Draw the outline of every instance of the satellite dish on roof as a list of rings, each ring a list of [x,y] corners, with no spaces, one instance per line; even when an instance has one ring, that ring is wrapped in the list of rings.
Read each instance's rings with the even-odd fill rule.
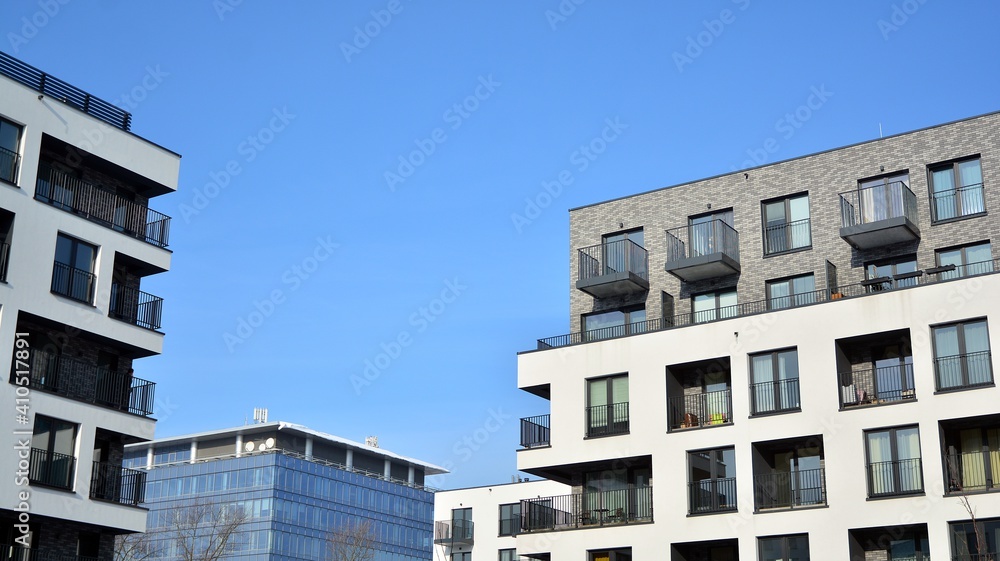
[[[266,439],[265,444],[266,448],[269,449],[273,448],[275,444],[275,439],[272,437],[270,437]]]
[[[254,450],[255,446],[253,442],[249,441],[245,443],[244,447],[247,452],[251,452]]]

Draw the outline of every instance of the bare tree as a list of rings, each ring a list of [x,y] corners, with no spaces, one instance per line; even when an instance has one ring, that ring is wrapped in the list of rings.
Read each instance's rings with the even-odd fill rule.
[[[216,561],[228,553],[232,546],[234,535],[242,524],[248,520],[248,513],[244,508],[233,505],[197,502],[168,512],[167,531],[171,535],[181,561]]]
[[[369,519],[358,523],[353,523],[331,531],[327,537],[328,557],[329,561],[370,561],[374,558],[376,541],[373,525]]]
[[[949,455],[947,460],[950,476],[949,487],[952,493],[958,495],[962,505],[970,517],[976,541],[976,547],[978,559],[982,561],[995,561],[996,557],[992,554],[984,553],[988,547],[988,542],[983,528],[979,523],[976,516],[974,507],[971,504],[966,491],[960,482],[958,477],[959,471],[956,459],[954,455]]]
[[[143,561],[147,559],[152,558],[157,551],[154,538],[155,534],[151,532],[140,533],[124,534],[116,536],[114,551],[114,561]]]

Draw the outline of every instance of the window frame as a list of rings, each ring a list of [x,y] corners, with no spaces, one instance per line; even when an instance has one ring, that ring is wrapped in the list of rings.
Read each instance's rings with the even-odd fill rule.
[[[865,453],[866,483],[868,499],[876,499],[923,495],[925,491],[925,478],[923,472],[923,448],[920,444],[920,429],[918,424],[911,424],[863,430]],[[904,461],[899,458],[897,431],[915,429],[917,437],[917,443],[920,448],[918,458],[907,458],[906,460],[918,459],[919,463],[920,489],[906,490],[901,489],[901,470],[898,462]],[[869,435],[879,433],[888,433],[892,468],[892,488],[887,492],[880,492],[876,493],[873,487],[871,451]]]
[[[100,247],[60,231],[57,233],[56,242],[53,258],[52,275],[50,289],[52,293],[80,302],[92,305],[94,300],[97,282],[97,262],[99,257]],[[88,248],[92,251],[88,269],[81,269],[76,266],[79,251],[82,245]],[[81,270],[85,275],[89,275],[89,286],[86,287],[86,298],[77,297],[76,284],[80,282],[79,277],[74,273]],[[56,290],[56,280],[60,266],[67,268],[66,291]],[[59,250],[60,240],[67,240],[70,244],[68,263],[60,261]],[[83,280],[88,280],[84,275]]]
[[[518,557],[516,552],[516,548],[507,548],[503,549],[498,549],[498,561],[517,561]]]
[[[821,300],[817,298],[816,279],[815,272],[810,272],[801,274],[769,280],[765,281],[767,310],[772,311],[795,308],[816,303]],[[773,286],[781,283],[789,283],[789,294],[786,296],[781,296],[776,298],[786,298],[795,303],[787,306],[780,307],[776,307],[772,304],[775,298],[771,296]],[[800,293],[793,292],[794,284],[794,280],[810,277],[813,279],[813,290]],[[812,301],[801,303],[797,302],[799,296],[803,296],[812,294]]]
[[[29,473],[30,485],[36,485],[73,492],[75,486],[77,457],[76,456],[77,440],[79,436],[80,424],[46,415],[36,414],[34,419],[31,442],[31,451],[39,450],[45,452],[44,464],[48,464],[47,473],[54,463],[53,453],[72,458],[66,474],[66,484],[64,485],[34,479]],[[65,454],[55,450],[57,432],[67,428],[72,428],[71,445],[71,453]],[[44,448],[35,448],[35,442],[39,421],[49,422],[47,441]],[[29,468],[29,472],[34,470]]]
[[[806,552],[806,557],[804,561],[808,561],[812,558],[809,549],[808,533],[799,533],[797,534],[791,534],[768,536],[761,536],[757,538],[758,544],[758,559],[764,560],[764,545],[766,541],[781,540],[782,561],[787,561],[790,557],[790,545],[789,538],[805,538]]]
[[[808,191],[768,199],[761,201],[761,225],[763,258],[802,251],[812,250],[811,221],[811,206]],[[769,226],[767,219],[767,206],[783,202],[785,220],[780,226],[785,229],[784,241],[786,249],[773,251],[769,251],[768,234],[769,228],[778,226]],[[806,221],[808,226],[808,243],[798,247],[792,247],[793,241],[792,228],[788,227],[793,223],[790,219],[792,201],[804,198],[806,199],[807,218],[795,222]]]
[[[935,393],[959,391],[995,386],[995,379],[992,366],[992,350],[990,344],[988,317],[979,317],[941,324],[930,326],[934,366]],[[986,332],[985,339],[987,343],[987,351],[975,351],[988,353],[986,364],[989,370],[989,382],[970,384],[970,376],[969,367],[965,359],[968,355],[965,329],[967,324],[983,323]],[[954,357],[961,357],[961,384],[957,386],[942,387],[940,381],[939,360]],[[939,356],[938,351],[938,329],[956,327],[958,354],[953,355]]]
[[[20,168],[21,152],[23,141],[24,125],[18,123],[4,116],[0,116],[0,130],[6,124],[13,128],[17,131],[15,145],[12,149],[0,146],[0,150],[11,151],[13,155],[11,166],[10,178],[5,177],[4,174],[0,173],[0,182],[17,187],[18,183]],[[0,157],[3,157],[2,151]]]
[[[521,504],[519,501],[514,503],[505,503],[498,505],[498,536],[516,536],[519,532],[520,528],[520,524],[514,524],[515,521],[519,521],[521,516],[520,512]],[[504,533],[504,521],[510,521],[510,532]],[[509,516],[504,518],[504,509],[506,506],[509,511]]]
[[[686,454],[686,474],[688,489],[688,516],[694,516],[705,514],[714,514],[737,511],[738,507],[738,492],[736,470],[736,457],[735,446],[722,446],[712,448],[693,450],[688,450]],[[696,483],[701,491],[706,490],[699,482],[709,481],[710,496],[712,497],[711,503],[707,508],[695,509],[695,505],[692,500]],[[709,475],[706,479],[693,480],[693,456],[708,454]],[[720,463],[724,462],[716,456],[731,450],[733,459],[732,476],[726,477],[720,477],[719,471]],[[718,493],[719,482],[732,480],[732,504],[723,505],[718,499],[725,493]]]
[[[990,551],[989,543],[986,544],[987,551],[983,552],[978,550],[978,540],[974,540],[970,543],[967,537],[971,534],[975,538],[976,526],[980,529],[984,535],[989,535],[988,526],[995,530],[1000,528],[1000,518],[992,518],[978,519],[974,521],[970,519],[966,520],[948,522],[949,546],[951,550],[952,559],[960,559],[965,555],[969,559],[987,558],[990,556],[996,557],[1000,551]],[[955,540],[958,535],[955,530],[957,526],[968,527],[967,533],[961,534],[966,538],[963,543],[965,552],[957,551],[959,543]],[[971,544],[975,544],[977,552],[972,553],[970,547]],[[1000,549],[1000,543],[997,543],[995,548]]]
[[[640,304],[618,308],[591,312],[581,315],[581,338],[585,341],[595,341],[643,333],[647,331],[645,323],[649,321],[646,308],[644,304]],[[616,312],[624,314],[624,323],[620,325],[615,325],[593,329],[587,329],[587,318],[605,314],[615,313]],[[620,328],[623,332],[619,335],[611,335],[590,339],[587,334],[600,331],[606,329]],[[633,322],[630,315],[638,311],[642,311],[645,319]],[[632,327],[641,325],[641,327]]]
[[[882,277],[872,276],[871,268],[877,269],[881,267],[891,267],[893,273],[888,276],[890,280],[877,284],[868,284],[864,287],[867,293],[891,290],[918,285],[917,275],[901,279],[896,279],[895,276],[909,274],[905,272],[901,273],[897,272],[898,265],[913,263],[914,271],[919,271],[919,263],[916,253],[891,257],[864,262],[865,274],[865,280],[868,281]]]
[[[932,225],[945,223],[988,215],[986,196],[981,154],[976,154],[933,164],[927,166],[927,176],[929,207]],[[965,213],[960,192],[967,187],[975,186],[977,184],[967,185],[961,185],[961,177],[959,171],[959,165],[975,161],[979,163],[980,184],[978,184],[980,191],[979,202],[983,210],[971,213]],[[937,205],[934,188],[934,173],[950,170],[953,182],[952,195],[955,199],[955,216],[947,218],[938,218]]]
[[[585,379],[585,385],[586,400],[585,417],[586,438],[626,435],[630,433],[630,397],[628,384],[629,380],[628,373],[618,373]],[[606,384],[605,393],[607,402],[603,406],[609,408],[604,416],[605,422],[601,424],[595,424],[592,409],[603,405],[592,405],[591,398],[591,390],[592,384]],[[625,379],[626,402],[614,402],[614,380]],[[623,420],[619,420],[619,413],[614,406],[624,404]]]
[[[992,240],[983,240],[975,242],[954,246],[939,248],[934,250],[935,262],[936,267],[943,267],[948,265],[942,265],[941,259],[942,253],[960,251],[961,264],[956,266],[955,271],[946,271],[941,273],[941,279],[945,280],[968,277],[993,272],[993,264],[995,260],[992,249]],[[989,248],[990,260],[985,262],[981,261],[975,262],[969,262],[968,254],[968,250],[981,247],[986,246]],[[967,270],[969,266],[978,263],[989,263],[988,269],[982,272],[969,274]],[[949,272],[954,274],[948,276]]]
[[[691,299],[690,324],[695,324],[704,323],[737,317],[739,316],[739,296],[737,287],[730,287],[697,293],[691,295]],[[714,306],[709,310],[695,311],[695,304],[696,298],[707,295],[712,295],[714,299]],[[736,298],[736,304],[720,307],[720,296],[732,293]],[[721,312],[723,308],[735,308],[732,315],[723,315]],[[710,311],[713,316],[711,319],[698,320],[699,313],[707,315]]]
[[[750,397],[751,417],[789,413],[801,411],[801,389],[799,385],[800,375],[797,347],[793,346],[779,349],[757,352],[748,354],[748,373],[750,377]],[[795,380],[794,390],[795,398],[795,405],[790,407],[782,407],[783,398],[779,396],[791,391],[791,387],[786,390],[780,389],[780,369],[779,355],[789,352],[794,353],[796,364],[796,374],[794,378],[784,378],[784,380]],[[756,405],[756,395],[755,386],[759,384],[768,384],[772,384],[772,398],[775,406],[772,410],[758,411]],[[755,382],[754,357],[771,356],[772,378],[771,382]]]

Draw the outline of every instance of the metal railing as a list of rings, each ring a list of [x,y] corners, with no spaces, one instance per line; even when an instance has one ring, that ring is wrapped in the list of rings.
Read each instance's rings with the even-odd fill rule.
[[[739,236],[737,231],[731,226],[721,219],[715,219],[710,221],[673,228],[666,231],[667,255],[666,263],[669,263],[689,258],[722,253],[739,263]]]
[[[109,102],[105,101],[21,61],[5,53],[0,52],[0,73],[36,91],[74,107],[100,120],[110,124],[125,131],[129,131],[131,124],[131,114]]]
[[[470,520],[445,520],[443,521],[435,521],[434,526],[434,544],[470,544],[474,543],[474,522]]]
[[[163,299],[141,291],[136,288],[128,287],[118,283],[113,283],[111,289],[111,299],[109,307],[109,316],[149,330],[159,330],[161,326]]]
[[[19,154],[4,147],[0,147],[0,179],[15,185],[17,177],[20,162],[20,158]]]
[[[71,357],[35,350],[30,353],[29,370],[30,387],[141,416],[149,416],[153,415],[155,383],[117,372]]]
[[[40,163],[36,182],[35,199],[60,209],[81,215],[94,222],[129,236],[162,248],[168,247],[170,217],[151,209],[144,205],[117,195],[113,190],[79,179],[58,171],[47,165]]]
[[[913,368],[911,363],[840,373],[840,403],[841,409],[871,404],[898,402],[916,398]]]
[[[116,502],[125,505],[136,506],[144,502],[144,497],[147,475],[145,471],[126,468],[119,464],[94,461],[93,467],[90,491],[90,498]]]
[[[776,412],[798,410],[800,406],[799,379],[794,378],[756,383],[750,384],[751,408],[751,415],[757,415]]]
[[[825,471],[823,467],[818,469],[801,470],[754,475],[754,499],[755,509],[759,510],[785,508],[793,508],[826,504]]]
[[[624,402],[606,405],[586,407],[587,429],[587,436],[589,437],[625,434],[629,433],[629,402]]]
[[[93,302],[94,291],[96,283],[96,275],[88,271],[76,268],[60,262],[54,262],[51,286],[51,292],[88,304]]]
[[[930,194],[930,207],[933,222],[942,221],[986,212],[984,194],[984,183],[976,183]]]
[[[523,448],[530,448],[550,446],[550,414],[523,418],[522,417],[520,425],[521,436],[520,443]]]
[[[991,350],[943,357],[934,359],[937,386],[937,390],[951,390],[993,385],[993,380],[991,358]]]
[[[0,243],[0,282],[6,282],[7,280],[9,262],[10,244],[6,243]]]
[[[898,181],[866,187],[840,193],[840,200],[842,224],[844,228],[860,225],[873,223],[898,217],[905,217],[916,224],[918,216],[916,196],[904,182]]]
[[[974,452],[943,454],[945,459],[948,492],[981,491],[1000,488],[1000,450],[991,449],[989,450],[979,450]]]
[[[646,249],[629,239],[624,239],[583,248],[578,250],[579,262],[579,270],[578,279],[583,280],[617,273],[628,272],[648,280],[648,253]]]
[[[64,489],[72,489],[76,458],[71,455],[56,453],[46,449],[31,448],[29,464],[29,482]]]
[[[705,479],[689,483],[689,513],[694,514],[724,512],[737,510],[736,478],[718,478],[714,479]]]
[[[668,397],[668,430],[675,430],[732,423],[732,402],[731,389]]]
[[[868,463],[867,471],[869,497],[879,497],[923,493],[922,466],[920,458]]]
[[[781,253],[811,246],[811,223],[810,218],[764,227],[764,255],[769,255]]]
[[[584,527],[636,523],[653,521],[652,487],[630,485],[626,488],[606,491],[585,491],[574,494],[526,499],[521,500],[521,531],[526,533],[551,531]]]
[[[537,340],[537,349],[542,350],[628,336],[763,313],[831,301],[867,296],[917,286],[933,284],[1000,272],[1000,258],[958,266],[949,265],[897,276],[902,282],[887,283],[864,281],[839,286],[831,290],[825,289],[755,301],[698,312],[688,312],[664,318],[656,318],[634,323],[566,334]]]

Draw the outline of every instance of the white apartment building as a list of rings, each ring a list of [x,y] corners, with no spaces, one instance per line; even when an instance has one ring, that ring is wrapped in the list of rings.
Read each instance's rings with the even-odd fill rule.
[[[123,445],[153,438],[154,382],[143,379],[141,358],[161,353],[163,338],[161,327],[162,299],[140,290],[143,277],[168,271],[172,255],[168,247],[169,218],[149,208],[149,200],[177,189],[180,156],[129,132],[132,115],[90,94],[0,52],[0,362],[11,365],[9,376],[0,393],[7,410],[0,423],[9,444],[0,453],[9,472],[0,490],[0,544],[7,559],[112,559],[115,534],[144,531],[147,511],[140,507],[146,473],[122,468]]]

